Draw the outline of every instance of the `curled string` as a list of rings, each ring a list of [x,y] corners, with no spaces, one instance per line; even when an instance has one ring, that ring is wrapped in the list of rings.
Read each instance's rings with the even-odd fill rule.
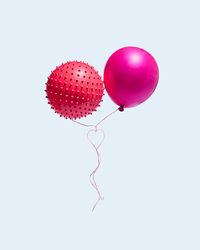
[[[104,198],[102,197],[96,182],[95,179],[95,175],[100,166],[101,162],[101,159],[100,154],[98,150],[102,144],[105,138],[105,133],[103,129],[98,129],[98,126],[106,119],[110,116],[117,112],[119,109],[118,107],[117,109],[106,116],[95,125],[86,124],[79,122],[75,120],[71,120],[74,122],[80,125],[88,127],[94,127],[88,131],[87,134],[87,138],[88,140],[95,149],[95,150],[97,154],[97,158],[98,162],[97,166],[92,172],[90,175],[90,182],[93,187],[94,187],[98,194],[98,198],[92,209],[92,213],[101,199],[102,201]],[[99,131],[102,133],[103,137],[101,141],[97,146],[93,143],[89,137],[89,134],[92,132],[97,132]]]
[[[92,129],[88,131],[87,136],[87,138],[92,145],[95,149],[97,154],[98,163],[96,168],[90,175],[90,182],[92,185],[96,190],[98,194],[98,199],[94,205],[92,209],[93,212],[95,208],[99,202],[99,201],[104,199],[101,195],[98,187],[95,180],[95,175],[97,171],[98,170],[101,163],[101,160],[100,155],[98,150],[101,145],[103,142],[105,138],[105,133],[102,129],[98,129],[96,126],[96,129]],[[97,147],[92,141],[91,141],[89,137],[89,133],[93,131],[95,132],[100,131],[101,131],[103,135],[103,137],[101,141]]]

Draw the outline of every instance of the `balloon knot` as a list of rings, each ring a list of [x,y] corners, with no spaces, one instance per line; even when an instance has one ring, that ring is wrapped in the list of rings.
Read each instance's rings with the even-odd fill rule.
[[[118,110],[121,112],[125,111],[124,110],[124,105],[121,105]]]

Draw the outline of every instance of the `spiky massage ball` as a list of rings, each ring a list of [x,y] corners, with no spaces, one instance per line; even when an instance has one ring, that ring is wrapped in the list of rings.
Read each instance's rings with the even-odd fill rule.
[[[103,82],[100,76],[96,70],[91,66],[86,63],[82,62],[74,61],[70,61],[57,67],[51,74],[48,78],[46,85],[46,90],[48,102],[55,111],[57,113],[66,118],[74,119],[84,117],[92,113],[99,106],[102,101],[102,97],[104,94],[104,87]]]

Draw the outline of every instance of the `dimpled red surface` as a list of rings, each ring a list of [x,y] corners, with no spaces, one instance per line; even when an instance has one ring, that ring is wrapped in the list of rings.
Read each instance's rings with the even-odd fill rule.
[[[104,94],[104,87],[103,82],[100,76],[96,70],[91,66],[83,62],[71,61],[73,62],[68,62],[57,67],[51,74],[46,84],[46,90],[48,102],[55,111],[57,113],[66,118],[74,119],[84,117],[92,113],[99,106],[102,101],[102,97]]]

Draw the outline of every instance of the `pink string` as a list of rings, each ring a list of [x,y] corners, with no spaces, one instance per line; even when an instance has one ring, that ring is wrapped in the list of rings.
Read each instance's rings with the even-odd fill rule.
[[[102,144],[105,138],[105,134],[103,130],[96,127],[96,129],[93,129],[89,130],[87,134],[87,138],[92,145],[95,149],[97,154],[98,164],[96,168],[90,175],[90,182],[92,185],[96,190],[98,194],[98,199],[94,205],[92,209],[93,212],[95,208],[99,202],[99,201],[104,199],[101,195],[98,187],[95,180],[95,175],[97,171],[98,170],[101,163],[101,160],[100,155],[98,150]],[[94,143],[93,143],[89,137],[89,133],[92,132],[93,130],[96,134],[97,131],[101,131],[103,135],[103,137],[101,141],[97,147]]]
[[[92,145],[95,149],[96,150],[98,163],[97,166],[90,175],[90,182],[93,187],[94,187],[98,194],[98,198],[92,209],[92,213],[101,199],[102,201],[104,198],[102,197],[96,182],[95,179],[95,175],[100,166],[101,162],[101,160],[100,155],[98,150],[102,144],[105,138],[105,134],[104,130],[100,129],[98,129],[98,126],[107,118],[112,115],[119,110],[119,108],[114,111],[106,116],[95,125],[90,125],[79,122],[75,120],[71,120],[74,122],[80,125],[88,127],[93,127],[93,129],[90,129],[87,133],[87,138],[88,140]],[[103,137],[100,143],[96,146],[89,137],[89,135],[92,131],[96,133],[96,132],[101,131],[101,132],[103,135]]]
[[[83,126],[90,127],[94,127],[95,128],[107,118],[119,110],[121,108],[117,108],[117,109],[106,116],[95,125],[89,124],[85,124],[72,119],[71,120],[76,123]]]

